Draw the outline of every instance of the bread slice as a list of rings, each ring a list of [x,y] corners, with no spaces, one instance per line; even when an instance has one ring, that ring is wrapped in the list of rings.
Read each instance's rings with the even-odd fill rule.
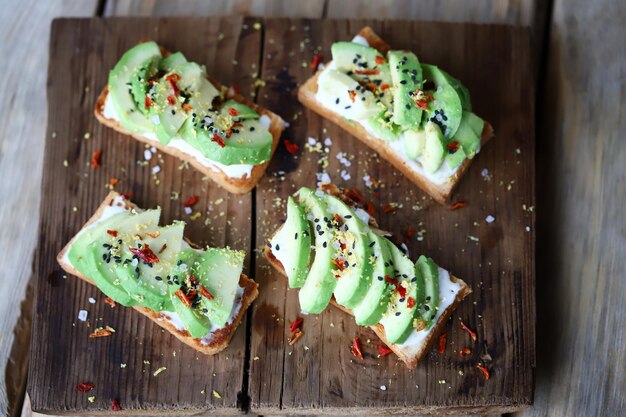
[[[200,162],[197,158],[171,146],[162,145],[159,141],[152,140],[138,133],[132,132],[124,128],[119,121],[105,117],[104,112],[105,103],[108,95],[108,86],[105,86],[97,100],[94,109],[95,117],[103,124],[119,132],[155,147],[161,151],[188,162],[195,168],[223,188],[232,193],[239,194],[245,194],[253,189],[266,171],[269,160],[259,165],[254,166],[250,176],[245,175],[241,178],[232,178],[217,168],[208,167]],[[270,120],[269,130],[273,139],[270,160],[275,151],[286,125],[282,118],[269,110],[258,105],[235,92],[233,88],[227,88],[225,97],[246,105],[252,108],[261,115],[266,115]],[[222,84],[209,77],[209,81],[219,90],[223,88]],[[167,57],[170,53],[161,47],[162,56]]]
[[[215,331],[212,337],[207,343],[203,343],[200,339],[191,337],[189,333],[185,330],[178,330],[162,313],[143,307],[135,306],[133,308],[142,314],[148,317],[158,325],[167,330],[184,343],[204,354],[213,355],[225,349],[228,345],[237,327],[245,315],[248,308],[258,295],[258,284],[249,278],[245,274],[241,274],[239,282],[239,286],[243,289],[243,294],[241,298],[239,310],[232,321],[222,328]],[[57,256],[57,260],[63,270],[93,285],[95,285],[91,279],[81,273],[68,262],[66,255],[79,234],[76,234]],[[117,192],[112,191],[106,197],[103,202],[92,216],[83,227],[83,229],[87,226],[98,220],[107,206],[114,204],[115,198],[121,196]],[[138,208],[132,202],[126,202],[128,208]]]
[[[450,279],[461,286],[460,290],[457,294],[454,300],[443,312],[431,329],[421,344],[415,345],[401,346],[397,344],[389,343],[385,335],[384,327],[380,324],[369,326],[385,345],[389,347],[406,365],[410,369],[415,369],[426,354],[443,329],[447,322],[458,305],[464,298],[472,292],[471,288],[462,280],[450,274]],[[282,264],[273,254],[269,246],[265,244],[264,251],[264,255],[270,265],[286,277],[287,276]],[[333,296],[331,300],[331,304],[348,314],[353,315],[351,310],[336,303]],[[280,227],[267,239],[270,241],[273,235],[279,231]]]
[[[377,152],[383,158],[389,162],[405,176],[441,204],[447,203],[460,180],[471,164],[472,159],[466,159],[458,168],[453,176],[445,183],[440,185],[432,182],[424,175],[414,170],[404,161],[396,156],[385,142],[371,134],[359,123],[347,120],[339,114],[328,109],[317,100],[316,95],[318,88],[318,79],[323,69],[322,69],[304,83],[298,90],[298,99],[305,106],[327,119],[338,125]],[[370,46],[385,54],[391,47],[386,43],[369,27],[364,27],[358,34],[366,39]],[[493,127],[485,121],[481,137],[481,147],[485,145],[494,135]]]

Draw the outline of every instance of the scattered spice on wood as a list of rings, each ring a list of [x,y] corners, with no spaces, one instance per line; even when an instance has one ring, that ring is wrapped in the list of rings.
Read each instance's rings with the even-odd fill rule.
[[[363,360],[363,355],[361,350],[360,343],[358,337],[353,338],[353,343],[351,349],[351,353],[357,358]]]
[[[122,409],[121,405],[120,404],[117,400],[113,399],[111,399],[111,407],[112,411],[121,411]]]
[[[380,356],[380,357],[384,357],[392,353],[392,351],[391,349],[384,345],[379,345],[377,349]]]
[[[119,180],[118,178],[112,177],[111,177],[109,181],[109,185],[110,187],[114,187],[118,184]]]
[[[472,330],[462,321],[460,323],[460,328],[469,334],[472,340],[472,341],[476,342],[477,338],[477,334]]]
[[[294,154],[298,151],[299,147],[298,145],[292,142],[287,139],[284,139],[283,143],[284,143],[286,149],[289,153],[293,155]]]
[[[183,206],[186,207],[192,207],[199,201],[199,197],[197,195],[193,195],[183,202]]]
[[[109,305],[112,309],[113,308],[116,306],[116,302],[112,299],[108,297],[105,297],[104,300],[105,304]]]
[[[114,333],[110,330],[105,328],[99,328],[92,332],[89,336],[89,338],[94,338],[107,337],[112,335]]]
[[[76,385],[76,391],[79,392],[83,393],[88,392],[94,389],[95,385],[91,383],[80,383]]]
[[[464,357],[469,355],[473,352],[472,351],[469,347],[462,347],[459,352],[459,356]]]
[[[384,213],[388,214],[390,213],[394,213],[397,209],[397,207],[391,204],[385,204],[382,209]]]
[[[461,208],[466,207],[467,203],[463,201],[458,201],[460,202],[456,202],[450,205],[450,209],[452,210],[456,210]]]
[[[310,63],[310,69],[314,72],[317,70],[321,62],[322,62],[323,56],[319,54],[315,54]]]
[[[405,234],[407,239],[410,240],[414,237],[414,228],[411,226],[410,225],[407,229]]]
[[[101,150],[97,150],[93,152],[91,158],[91,167],[94,169],[96,169],[100,167],[100,161],[102,153]]]
[[[300,324],[304,321],[303,320],[301,317],[298,317],[295,321],[291,323],[290,327],[290,331],[292,334],[295,330],[299,329]]]
[[[291,335],[288,339],[288,344],[289,346],[293,346],[304,334],[300,329],[296,329]]]
[[[485,380],[489,380],[490,374],[489,370],[485,367],[481,365],[476,365],[476,368],[480,371],[481,371],[485,378]]]
[[[438,345],[438,352],[441,354],[445,353],[447,341],[447,333],[445,332],[439,336]]]

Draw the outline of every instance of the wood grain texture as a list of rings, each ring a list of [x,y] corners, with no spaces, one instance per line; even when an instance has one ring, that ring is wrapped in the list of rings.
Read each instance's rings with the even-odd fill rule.
[[[413,258],[424,252],[473,286],[474,293],[462,304],[448,328],[448,349],[445,356],[432,352],[413,373],[390,357],[379,359],[376,354],[377,340],[371,331],[357,327],[351,317],[330,307],[321,315],[304,317],[304,336],[292,347],[287,345],[290,324],[299,314],[297,291],[288,290],[286,280],[260,259],[256,260],[256,276],[262,292],[253,309],[249,392],[252,411],[262,414],[284,413],[351,414],[505,412],[521,407],[532,402],[534,357],[534,235],[525,228],[534,229],[534,214],[522,208],[534,206],[534,115],[533,94],[528,31],[500,26],[367,21],[324,21],[266,20],[264,27],[264,61],[262,77],[266,84],[259,92],[259,105],[285,108],[281,114],[291,125],[286,136],[301,147],[295,158],[280,147],[256,193],[256,243],[261,246],[285,216],[285,198],[303,185],[315,186],[316,173],[323,171],[320,159],[329,158],[326,171],[337,184],[365,189],[363,177],[370,174],[385,185],[378,191],[365,194],[379,211],[387,203],[396,202],[401,206],[396,213],[378,216],[381,228],[403,235],[409,226],[425,231],[425,240],[408,242]],[[307,63],[317,52],[329,57],[332,41],[350,38],[367,23],[394,47],[413,49],[424,61],[436,63],[460,78],[472,92],[476,112],[494,123],[496,137],[479,155],[459,187],[458,198],[469,202],[466,209],[455,211],[437,205],[392,168],[335,125],[296,105],[296,87],[312,75]],[[491,380],[485,382],[474,367],[486,350],[490,355]],[[333,140],[327,151],[313,152],[306,146],[308,137]],[[356,361],[348,349],[354,336],[361,338],[366,361]],[[474,346],[458,327],[459,318],[479,332],[479,342]],[[459,348],[471,345],[473,354],[463,360],[458,357]],[[351,167],[341,166],[336,156],[342,151],[351,161]],[[348,171],[352,178],[343,182],[339,171]],[[490,225],[484,221],[489,213],[497,219]],[[446,48],[435,41],[446,37]],[[480,175],[487,168],[490,181]]]
[[[550,48],[538,139],[538,176],[545,179],[538,189],[538,276],[537,283],[538,305],[538,368],[535,406],[516,417],[565,416],[623,416],[626,409],[626,329],[626,308],[624,302],[626,294],[626,224],[623,219],[626,202],[626,141],[626,44],[626,28],[623,23],[626,18],[626,3],[606,0],[594,2],[556,0],[550,39]]]
[[[26,0],[0,7],[0,51],[5,58],[0,61],[2,99],[0,104],[0,208],[0,260],[2,266],[0,277],[0,415],[19,413],[21,398],[24,392],[28,345],[30,337],[30,313],[33,304],[26,298],[26,288],[32,274],[32,256],[36,243],[43,151],[42,140],[44,136],[47,117],[46,110],[45,70],[48,54],[49,24],[55,16],[66,14],[81,16],[93,15],[97,1],[87,0],[79,3],[61,0],[43,3]]]
[[[237,83],[245,95],[252,91],[253,80],[249,72],[235,70],[238,64],[246,69],[259,62],[260,33],[241,18],[151,19],[114,19],[64,19],[53,22],[49,74],[49,120],[45,154],[39,248],[35,262],[37,289],[32,338],[29,390],[33,411],[63,414],[72,413],[105,414],[110,412],[111,399],[119,400],[126,414],[159,414],[166,409],[171,413],[238,414],[238,394],[242,388],[246,338],[244,321],[226,351],[217,356],[207,357],[182,344],[149,320],[130,309],[118,307],[112,309],[102,302],[103,295],[91,286],[73,277],[65,278],[54,261],[54,255],[84,223],[107,192],[105,186],[112,177],[119,178],[116,190],[132,193],[134,202],[145,208],[162,206],[162,224],[180,218],[188,222],[184,234],[196,243],[250,250],[251,197],[230,195],[175,158],[156,153],[149,162],[144,159],[145,145],[99,124],[91,112],[99,92],[106,83],[108,73],[124,51],[145,37],[150,37],[170,50],[183,51],[189,59],[206,64],[211,75],[227,84]],[[182,201],[194,194],[202,197],[194,209],[202,215],[195,221],[184,213]],[[113,337],[89,340],[88,335],[95,327],[109,325],[117,330]],[[92,382],[97,387],[88,394],[77,393],[74,388],[79,382]],[[92,152],[102,150],[101,168],[94,170],[89,163]],[[76,317],[80,308],[89,311],[88,322],[79,322]],[[160,366],[168,369],[156,377],[152,375]],[[98,302],[90,305],[88,297],[94,297]],[[93,403],[87,401],[89,394],[96,397]],[[152,173],[155,166],[161,167],[158,174]]]
[[[273,17],[277,16],[318,18],[322,16],[324,8],[324,0],[295,1],[291,0],[214,0],[208,1],[198,0],[177,2],[166,0],[108,0],[106,4],[105,15],[144,16],[197,16],[201,15],[214,16],[224,15],[261,16]]]

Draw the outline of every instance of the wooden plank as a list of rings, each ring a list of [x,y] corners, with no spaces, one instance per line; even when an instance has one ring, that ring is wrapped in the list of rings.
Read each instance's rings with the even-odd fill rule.
[[[382,228],[401,234],[410,226],[426,230],[425,239],[408,242],[412,254],[426,253],[471,284],[475,292],[460,307],[448,329],[448,352],[442,356],[432,352],[417,370],[410,372],[392,358],[379,359],[376,355],[377,340],[371,331],[356,326],[350,317],[331,307],[321,315],[304,317],[304,337],[293,347],[286,346],[290,324],[300,314],[296,291],[287,290],[286,281],[261,259],[256,259],[256,276],[262,292],[253,309],[249,392],[252,411],[262,414],[376,414],[434,412],[497,413],[517,409],[532,402],[534,364],[534,212],[523,209],[534,206],[534,107],[528,31],[504,26],[407,22],[368,22],[395,47],[413,49],[423,60],[441,65],[463,81],[473,93],[473,103],[477,113],[492,121],[498,137],[479,154],[455,196],[470,203],[465,209],[452,212],[432,202],[385,162],[377,159],[356,140],[309,111],[302,111],[295,98],[296,86],[312,75],[307,63],[318,52],[328,58],[331,42],[352,37],[366,21],[327,21],[266,20],[262,78],[267,84],[260,91],[259,102],[267,107],[284,109],[281,115],[292,124],[285,135],[301,147],[296,158],[280,147],[267,175],[256,189],[256,242],[259,247],[284,217],[284,199],[302,185],[315,186],[315,174],[321,171],[318,159],[328,156],[328,172],[337,184],[364,189],[363,175],[376,176],[385,186],[378,191],[365,194],[379,208],[392,201],[403,205],[395,214],[378,217]],[[306,150],[307,137],[333,140],[329,150],[320,154]],[[474,367],[486,350],[490,355],[491,380],[485,382]],[[342,169],[335,155],[343,151],[351,159],[350,180],[342,182],[339,173]],[[365,349],[365,362],[358,362],[350,355],[349,344],[358,335]],[[480,341],[474,346],[458,327],[459,318],[478,331]],[[459,348],[471,345],[474,353],[464,360],[458,357]],[[497,219],[490,225],[484,221],[489,213]],[[446,48],[439,48],[441,38],[446,38]],[[480,174],[486,168],[488,179]]]
[[[538,144],[538,175],[545,180],[538,191],[538,205],[542,214],[538,223],[538,326],[538,366],[535,405],[517,417],[587,415],[623,415],[626,408],[626,378],[623,370],[626,359],[626,341],[624,297],[626,293],[626,265],[625,261],[626,232],[623,214],[626,201],[626,176],[623,163],[626,158],[626,85],[623,78],[626,73],[626,27],[622,24],[626,18],[626,3],[606,0],[594,2],[556,0],[552,23],[548,67],[542,104]]]
[[[245,352],[245,321],[240,327],[227,350],[220,355],[207,357],[180,343],[153,323],[130,309],[106,307],[98,290],[72,277],[65,279],[55,261],[55,255],[92,213],[108,190],[104,187],[112,176],[120,179],[117,190],[133,193],[133,200],[143,207],[163,207],[163,224],[179,218],[187,221],[186,235],[196,243],[250,250],[250,196],[234,196],[204,179],[196,170],[184,168],[179,160],[165,155],[154,156],[149,162],[144,160],[144,145],[98,124],[91,111],[109,71],[125,50],[147,35],[171,50],[182,50],[189,59],[206,64],[211,74],[224,83],[237,83],[245,94],[250,93],[253,82],[250,72],[233,69],[246,68],[259,61],[260,32],[242,18],[143,19],[59,19],[53,23],[49,79],[49,120],[45,154],[39,248],[34,262],[37,285],[29,382],[29,392],[34,412],[93,414],[110,412],[111,399],[117,399],[124,409],[124,414],[205,413],[238,414],[238,392],[242,390]],[[182,201],[194,193],[201,197],[196,207],[202,218],[194,221],[184,214]],[[95,326],[109,325],[118,330],[112,338],[91,339],[87,337]],[[102,167],[95,171],[88,164],[94,150],[102,150]],[[76,383],[93,382],[96,388],[87,395],[75,392]],[[76,318],[80,308],[89,311],[88,322],[79,322]],[[160,367],[168,368],[156,378],[153,373]],[[156,175],[151,172],[156,165],[162,170]],[[95,305],[88,302],[89,296],[97,299]],[[180,194],[178,199],[170,198],[173,192]],[[93,404],[86,398],[95,395]]]
[[[263,16],[269,17],[274,16],[301,17],[315,18],[322,17],[324,6],[324,0],[295,1],[289,0],[219,0],[205,1],[199,0],[179,2],[174,2],[166,0],[108,0],[106,6],[104,15],[147,16],[195,16],[204,15],[217,16],[222,15]]]
[[[0,52],[6,57],[12,58],[0,61],[0,69],[3,75],[1,83],[4,99],[0,101],[0,179],[0,198],[2,202],[0,206],[0,261],[3,266],[0,276],[0,374],[0,415],[15,415],[19,412],[26,382],[27,353],[30,336],[30,313],[32,305],[25,292],[32,273],[31,257],[36,243],[39,202],[40,180],[43,151],[41,144],[46,123],[45,86],[45,67],[48,55],[49,23],[56,16],[70,13],[77,16],[94,15],[97,1],[93,0],[84,1],[79,3],[59,0],[42,3],[26,0],[0,8]]]

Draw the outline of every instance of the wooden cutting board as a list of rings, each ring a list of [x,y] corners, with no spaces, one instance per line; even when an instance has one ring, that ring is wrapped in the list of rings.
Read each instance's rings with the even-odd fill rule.
[[[235,414],[247,411],[263,414],[497,413],[515,410],[532,403],[535,360],[534,247],[534,91],[530,64],[529,35],[526,29],[502,26],[411,22],[233,18],[64,19],[53,22],[48,87],[49,113],[42,196],[40,245],[35,258],[37,285],[28,391],[35,411],[59,414],[104,414],[110,412],[111,398],[120,402],[124,414]],[[300,315],[296,291],[287,289],[286,280],[274,271],[255,252],[285,216],[285,198],[302,185],[313,186],[326,158],[330,164],[325,170],[338,185],[358,188],[376,205],[380,226],[403,237],[410,225],[417,233],[406,242],[414,259],[423,252],[470,284],[474,291],[457,310],[447,327],[447,348],[442,355],[434,348],[416,370],[410,371],[393,357],[378,358],[376,337],[370,330],[356,327],[352,318],[331,307],[319,316],[304,316],[303,337],[293,347],[287,344],[290,323]],[[394,47],[414,50],[422,61],[435,63],[463,81],[471,91],[475,111],[493,124],[497,137],[479,153],[453,199],[466,202],[466,207],[453,211],[434,202],[354,138],[297,103],[296,88],[312,74],[308,62],[319,52],[328,60],[332,41],[348,39],[367,23]],[[210,358],[196,353],[132,310],[105,305],[102,294],[82,281],[64,276],[53,258],[102,201],[111,178],[118,178],[117,191],[133,193],[133,199],[142,207],[162,206],[164,223],[179,218],[187,221],[187,234],[194,242],[249,250],[246,271],[260,283],[260,296],[226,351]],[[267,174],[253,193],[243,196],[231,196],[173,157],[156,155],[146,161],[144,145],[98,125],[91,110],[110,69],[125,50],[146,36],[207,66],[208,72],[225,83],[235,83],[244,93],[279,114],[291,124],[285,136],[300,147],[295,156],[280,146]],[[193,194],[201,195],[196,221],[183,212],[182,200]],[[89,340],[93,328],[105,325],[116,328],[115,336]],[[361,361],[350,355],[352,338],[359,337],[366,358]],[[307,145],[309,137],[333,144],[317,153]],[[88,164],[94,151],[102,150],[102,166],[95,170]],[[476,344],[458,327],[461,320],[478,333]],[[362,178],[368,174],[383,184],[377,191],[366,187]],[[87,394],[75,392],[75,385],[84,382],[95,383],[95,389]],[[490,370],[489,381],[474,367],[480,362]],[[397,212],[384,214],[382,207],[397,202]],[[352,164],[346,168],[336,156],[342,151]],[[80,309],[90,312],[86,323],[76,319]],[[461,358],[458,351],[467,346],[473,353]]]

